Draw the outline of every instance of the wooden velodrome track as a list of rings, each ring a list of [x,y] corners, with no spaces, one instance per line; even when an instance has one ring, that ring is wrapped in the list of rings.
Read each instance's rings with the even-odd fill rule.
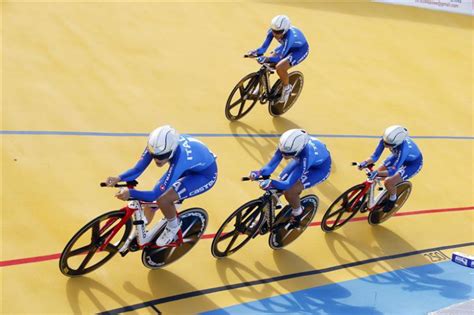
[[[466,271],[467,285],[440,279],[443,270],[430,253],[460,251],[473,254],[473,76],[473,17],[365,2],[267,1],[92,2],[2,2],[2,156],[1,313],[94,313],[110,311],[144,313],[197,313],[242,304],[244,313],[292,312],[377,314],[386,312],[382,303],[374,300],[372,290],[382,295],[388,286],[405,286],[413,298],[443,300],[446,305],[472,298],[472,276]],[[185,202],[186,207],[201,206],[211,214],[206,236],[187,257],[163,270],[150,271],[141,265],[139,254],[117,257],[100,269],[84,277],[68,279],[58,271],[58,254],[72,235],[89,220],[103,212],[123,206],[113,197],[114,189],[100,189],[97,183],[134,165],[145,145],[146,134],[161,124],[171,124],[181,132],[197,136],[218,155],[219,180],[210,192]],[[305,128],[326,143],[333,157],[333,171],[327,182],[309,191],[318,195],[321,203],[312,227],[287,249],[275,252],[268,247],[266,237],[257,238],[228,259],[216,260],[209,254],[212,235],[229,214],[241,204],[262,194],[256,185],[238,180],[269,160],[282,131],[298,127]],[[414,191],[399,215],[378,227],[370,227],[363,218],[331,234],[324,234],[317,225],[328,206],[341,192],[365,178],[349,165],[370,155],[385,126],[403,123],[425,154],[424,170],[413,179]],[[305,87],[295,107],[281,118],[270,118],[265,106],[258,106],[240,122],[230,123],[224,118],[224,103],[232,87],[244,75],[259,68],[255,62],[241,58],[245,52],[260,45],[272,16],[284,13],[307,35],[311,51],[307,60],[297,67],[305,76]],[[241,304],[329,284],[339,285],[330,298],[319,295],[286,298],[288,305],[276,303]],[[343,281],[372,278],[371,285],[384,285],[381,291],[374,287],[362,302],[351,303],[357,292],[342,287]],[[140,179],[141,188],[151,187],[163,171],[151,166]],[[409,270],[417,266],[435,268],[426,277]],[[409,301],[401,313],[416,314]],[[455,286],[458,294],[447,294]]]

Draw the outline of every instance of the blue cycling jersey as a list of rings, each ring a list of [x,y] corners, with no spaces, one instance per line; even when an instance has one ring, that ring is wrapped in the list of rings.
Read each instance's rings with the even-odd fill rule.
[[[167,171],[156,184],[152,191],[141,191],[133,189],[130,190],[130,198],[151,202],[156,200],[165,192],[180,178],[192,173],[198,173],[204,171],[215,162],[216,156],[209,150],[205,144],[198,140],[188,136],[182,135],[179,140],[179,143],[173,156],[169,161],[170,166]],[[146,148],[140,159],[134,167],[119,176],[122,181],[130,181],[135,179],[141,175],[151,162],[153,158]]]
[[[296,163],[295,167],[292,171],[296,176],[292,176],[285,180],[272,180],[271,185],[277,189],[282,190],[286,190],[290,188],[311,168],[316,167],[324,163],[331,156],[325,144],[318,140],[317,138],[311,137],[311,138],[307,145],[295,158]],[[278,148],[269,163],[260,170],[261,175],[266,176],[271,175],[282,160],[283,156],[280,150]]]
[[[276,52],[276,56],[271,57],[267,60],[272,63],[277,63],[281,60],[288,56],[291,50],[300,48],[305,46],[309,47],[306,39],[303,33],[297,28],[292,26],[283,36],[279,41],[280,45],[275,51]],[[256,50],[257,55],[261,55],[265,53],[274,37],[271,29],[268,30],[266,38],[261,47]]]
[[[403,142],[403,143],[395,147],[389,147],[391,154],[387,157],[383,163],[383,165],[387,167],[388,176],[393,176],[403,165],[413,161],[417,160],[422,156],[421,152],[415,142],[411,138],[407,137]],[[381,139],[377,147],[371,157],[371,159],[375,162],[379,159],[381,155],[385,148],[383,141],[383,139]]]

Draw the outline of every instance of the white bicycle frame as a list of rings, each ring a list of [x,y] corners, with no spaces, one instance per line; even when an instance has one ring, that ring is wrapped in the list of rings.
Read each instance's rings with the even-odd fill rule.
[[[136,238],[139,246],[142,246],[150,242],[156,234],[166,223],[166,219],[162,219],[152,227],[152,229],[148,231],[146,229],[147,222],[142,205],[151,205],[158,209],[156,202],[141,202],[137,200],[129,200],[128,203],[128,207],[135,210],[133,214],[133,224],[135,228],[132,231],[123,246],[119,250],[120,254],[124,252],[129,248],[131,242]],[[174,203],[178,212],[182,203]]]
[[[368,179],[365,182],[371,185],[368,192],[367,208],[371,210],[372,209],[377,205],[386,192],[386,188],[382,185],[382,178],[380,177],[376,177],[374,180]],[[368,176],[371,171],[369,170],[370,169],[364,168],[364,170]],[[375,191],[376,189],[382,192],[376,195]],[[359,163],[355,165],[359,166]]]

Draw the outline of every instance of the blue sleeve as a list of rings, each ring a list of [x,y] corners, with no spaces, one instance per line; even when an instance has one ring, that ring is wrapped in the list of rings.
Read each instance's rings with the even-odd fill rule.
[[[260,55],[264,54],[268,48],[273,38],[273,35],[270,29],[267,33],[267,35],[261,47],[256,50],[257,54]]]
[[[382,138],[379,142],[379,143],[373,154],[372,154],[370,158],[372,159],[374,163],[379,159],[384,149],[384,146]]]
[[[284,58],[288,53],[293,44],[294,40],[294,35],[293,37],[291,31],[288,31],[285,39],[284,42],[279,50],[279,53],[275,56],[268,58],[268,61],[272,63],[277,63]]]
[[[142,174],[143,172],[148,166],[152,160],[152,156],[149,153],[147,149],[145,149],[140,159],[136,164],[134,167],[119,175],[120,179],[123,181],[130,181],[134,180]]]
[[[183,167],[180,167],[179,164],[183,165],[185,163],[171,163],[170,167],[166,173],[164,174],[151,191],[140,191],[132,189],[130,191],[130,196],[131,198],[149,202],[155,201],[175,183],[180,177],[184,171]]]
[[[262,176],[267,176],[272,174],[281,161],[283,157],[281,152],[277,149],[269,163],[263,167],[260,171]]]
[[[272,187],[273,187],[280,190],[287,190],[291,188],[301,177],[308,168],[308,157],[304,156],[291,173],[285,181],[272,180],[271,183]]]
[[[404,142],[397,156],[397,159],[393,162],[393,166],[387,168],[388,172],[388,176],[392,176],[398,171],[405,161],[407,157],[409,149],[407,144]]]

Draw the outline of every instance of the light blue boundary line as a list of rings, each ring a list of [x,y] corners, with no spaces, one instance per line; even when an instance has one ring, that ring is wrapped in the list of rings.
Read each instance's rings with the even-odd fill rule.
[[[52,135],[75,136],[87,136],[110,137],[143,137],[148,136],[148,133],[132,133],[110,132],[91,132],[69,131],[33,131],[11,130],[1,130],[0,134],[5,135]],[[229,137],[254,138],[276,138],[280,137],[280,134],[251,134],[215,133],[217,134],[209,133],[185,133],[191,136],[200,137],[222,138]],[[339,134],[313,134],[313,136],[324,138],[380,138],[380,135],[361,135]],[[474,140],[474,136],[411,136],[411,138],[418,139],[433,139],[456,140]]]

